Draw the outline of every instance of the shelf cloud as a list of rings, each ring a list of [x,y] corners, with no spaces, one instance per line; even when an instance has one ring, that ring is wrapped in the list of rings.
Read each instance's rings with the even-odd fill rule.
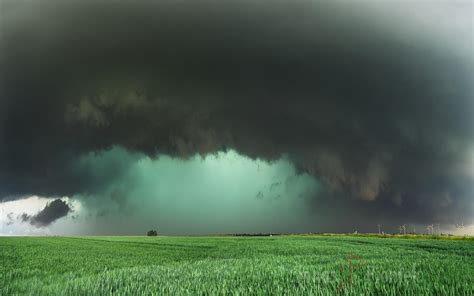
[[[229,151],[270,163],[285,158],[295,167],[298,174],[308,174],[325,187],[307,207],[316,211],[318,207],[367,214],[368,220],[384,219],[422,223],[435,220],[450,223],[457,221],[473,222],[474,202],[474,89],[473,2],[426,1],[395,3],[388,2],[268,1],[144,1],[137,2],[46,1],[2,1],[0,11],[0,202],[32,195],[51,196],[88,196],[99,200],[101,189],[118,180],[143,155],[153,158],[166,155],[183,160]],[[110,151],[114,146],[127,151],[131,161],[117,161],[100,176],[94,175],[95,167],[81,165],[85,155]],[[59,205],[53,219],[36,218],[38,225],[45,225],[69,211],[59,198],[48,206]]]

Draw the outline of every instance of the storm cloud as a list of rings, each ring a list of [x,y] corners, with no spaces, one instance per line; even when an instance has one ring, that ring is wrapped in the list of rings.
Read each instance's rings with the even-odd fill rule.
[[[56,199],[48,203],[47,203],[45,207],[35,215],[29,215],[24,213],[19,217],[22,222],[28,222],[32,225],[39,227],[44,227],[49,225],[56,220],[65,216],[71,211],[72,211],[70,207],[66,202],[60,199]]]
[[[99,178],[91,168],[81,164],[81,156],[118,147],[153,157],[168,155],[182,159],[232,150],[256,160],[275,161],[284,156],[302,173],[307,173],[324,184],[324,199],[315,199],[309,208],[358,213],[357,217],[385,218],[392,221],[441,222],[469,221],[473,220],[474,148],[474,107],[473,2],[414,1],[395,4],[391,2],[267,1],[152,1],[131,2],[49,1],[9,1],[1,2],[0,53],[0,200],[14,199],[31,194],[54,196],[89,194],[98,198],[103,187],[121,178],[131,162],[115,162]],[[117,191],[116,200],[127,200]]]

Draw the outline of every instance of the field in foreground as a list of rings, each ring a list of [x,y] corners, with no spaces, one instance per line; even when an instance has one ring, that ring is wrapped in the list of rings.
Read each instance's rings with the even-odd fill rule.
[[[0,237],[0,295],[30,294],[35,295],[97,295],[112,294],[116,295],[251,294],[358,295],[364,294],[407,295],[474,295],[474,240],[437,240],[336,236],[274,236],[270,237]]]

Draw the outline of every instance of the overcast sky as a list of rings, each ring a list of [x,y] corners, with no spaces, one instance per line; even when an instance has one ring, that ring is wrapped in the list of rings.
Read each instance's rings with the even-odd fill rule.
[[[163,234],[188,234],[262,232],[333,232],[376,231],[379,223],[390,233],[403,223],[425,232],[427,224],[440,223],[444,232],[474,232],[474,1],[133,1],[0,1],[0,234],[142,234],[155,227]]]

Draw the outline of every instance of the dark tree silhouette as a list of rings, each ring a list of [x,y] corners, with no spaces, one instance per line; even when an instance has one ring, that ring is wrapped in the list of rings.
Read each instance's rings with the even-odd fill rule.
[[[156,230],[151,230],[147,232],[147,236],[157,236],[158,234]]]

